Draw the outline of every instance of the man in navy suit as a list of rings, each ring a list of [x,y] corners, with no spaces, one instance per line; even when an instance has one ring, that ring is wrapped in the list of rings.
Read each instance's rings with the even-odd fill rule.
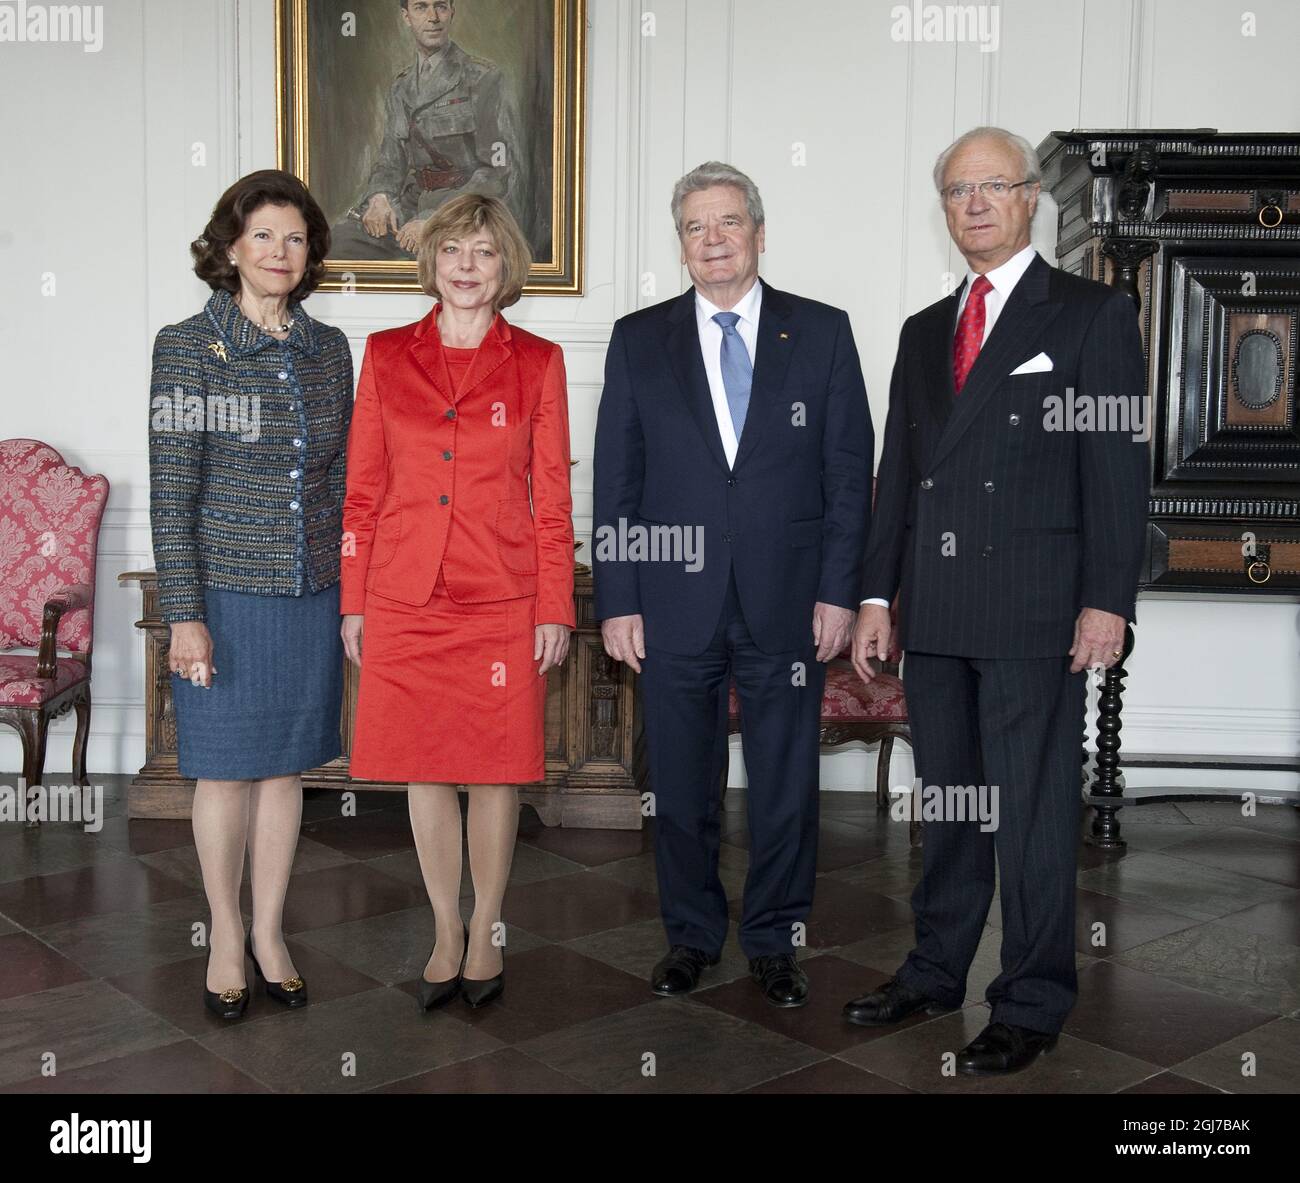
[[[989,985],[990,1023],[957,1055],[957,1069],[974,1074],[1016,1071],[1053,1046],[1075,999],[1075,875],[1081,816],[1080,763],[1086,668],[1107,668],[1121,658],[1126,621],[1132,620],[1145,530],[1148,480],[1144,360],[1134,306],[1116,289],[1051,268],[1029,245],[1039,186],[1038,158],[1028,142],[1001,129],[977,127],[940,155],[934,173],[949,230],[970,271],[958,291],[910,318],[903,327],[895,368],[852,657],[861,676],[871,680],[870,659],[891,649],[890,602],[897,596],[913,748],[923,791],[961,785],[995,798],[996,829],[980,818],[949,816],[925,826],[923,875],[913,895],[917,943],[892,981],[845,1006],[845,1017],[863,1025],[893,1024],[914,1013],[960,1007],[999,872],[1002,919],[1001,974]]]
[[[607,654],[639,671],[655,826],[656,869],[669,951],[653,970],[651,988],[664,995],[688,992],[720,957],[728,927],[727,901],[719,879],[720,783],[727,764],[728,685],[736,681],[747,772],[750,855],[739,934],[753,979],[771,1004],[794,1007],[807,1003],[808,983],[795,958],[813,897],[818,816],[819,711],[827,662],[847,646],[860,594],[862,556],[870,512],[871,421],[859,361],[846,312],[773,289],[757,277],[766,232],[760,195],[748,176],[712,161],[678,181],[671,205],[692,290],[617,321],[609,347],[595,443],[593,538],[596,609]]]

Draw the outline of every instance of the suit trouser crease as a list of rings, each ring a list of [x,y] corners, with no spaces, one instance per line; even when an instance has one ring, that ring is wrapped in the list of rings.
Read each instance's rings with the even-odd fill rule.
[[[983,933],[997,872],[1002,913],[1001,972],[986,990],[993,1020],[1051,1033],[1059,1031],[1077,996],[1074,942],[1076,877],[1080,811],[1080,746],[1084,714],[1084,674],[1068,673],[1069,658],[996,660],[908,653],[905,677],[917,770],[923,786],[997,786],[997,829],[984,833],[979,820],[926,821],[922,877],[911,898],[916,920],[916,944],[898,975],[902,982],[954,1007],[964,1003],[967,974]]]
[[[732,577],[713,638],[702,654],[687,656],[665,653],[648,636],[641,688],[652,789],[655,795],[655,851],[661,910],[669,943],[691,945],[718,956],[725,942],[729,922],[726,897],[718,873],[721,832],[721,779],[728,758],[727,727],[729,681],[735,679],[741,712],[741,732],[748,776],[750,863],[745,885],[739,934],[742,949],[748,957],[794,952],[794,926],[808,918],[815,884],[818,807],[819,716],[826,668],[816,660],[812,641],[802,650],[769,655],[757,647],[746,625]]]

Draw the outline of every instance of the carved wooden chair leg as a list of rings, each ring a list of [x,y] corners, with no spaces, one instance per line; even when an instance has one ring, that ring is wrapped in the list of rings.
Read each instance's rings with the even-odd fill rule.
[[[26,790],[29,795],[35,786],[42,784],[47,743],[48,719],[42,711],[25,712],[21,729],[24,751],[24,775],[26,783]],[[27,824],[30,828],[39,825],[39,818],[29,818]]]
[[[74,783],[83,786],[88,784],[86,769],[86,751],[91,715],[91,692],[87,685],[84,696],[76,702],[75,707],[77,722],[72,755]]]
[[[890,766],[894,737],[886,735],[881,741],[878,757],[876,785],[876,804],[877,812],[882,812],[887,810],[889,806],[889,782]]]

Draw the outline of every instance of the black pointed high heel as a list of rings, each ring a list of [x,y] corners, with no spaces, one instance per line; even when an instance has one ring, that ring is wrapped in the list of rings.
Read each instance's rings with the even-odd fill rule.
[[[267,996],[287,1006],[295,1008],[307,1005],[308,999],[305,981],[299,977],[294,977],[278,983],[267,980],[252,949],[251,931],[246,939],[246,950],[253,963],[256,976],[265,982],[265,988]]]
[[[474,1009],[485,1006],[503,995],[504,989],[504,960],[505,948],[504,943],[500,948],[502,960],[502,967],[499,973],[490,979],[480,980],[461,978],[462,993],[467,1004]]]
[[[453,978],[438,982],[430,982],[423,978],[423,970],[417,984],[417,1001],[422,1011],[436,1008],[445,1005],[459,992],[468,951],[469,936],[467,927],[463,922],[464,946],[461,962],[457,973]],[[431,948],[430,958],[434,954]]]
[[[250,996],[250,991],[247,986],[238,989],[232,988],[218,992],[209,991],[206,986],[206,974],[211,958],[210,947],[206,966],[203,992],[205,1006],[220,1018],[230,1020],[241,1018],[246,1010]]]

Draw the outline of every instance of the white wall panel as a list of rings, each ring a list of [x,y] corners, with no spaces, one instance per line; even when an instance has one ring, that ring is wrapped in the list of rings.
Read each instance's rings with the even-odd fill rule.
[[[672,182],[702,159],[727,158],[761,185],[769,221],[765,274],[773,284],[850,310],[876,422],[881,427],[900,321],[937,298],[965,266],[950,246],[929,173],[936,153],[965,128],[992,120],[1037,141],[1055,127],[1216,126],[1225,130],[1296,130],[1300,114],[1300,6],[1289,0],[1253,2],[1256,36],[1242,36],[1243,7],[1223,0],[1005,0],[999,7],[998,46],[898,39],[889,0],[823,0],[812,6],[765,0],[590,0],[588,42],[586,295],[522,300],[511,319],[564,344],[570,377],[576,530],[590,533],[591,452],[606,342],[616,317],[674,294],[686,285],[668,210]],[[0,355],[3,359],[4,434],[41,437],[114,483],[100,548],[92,770],[131,771],[142,762],[142,648],[135,628],[139,593],[115,586],[119,571],[150,565],[146,416],[150,342],[158,327],[197,311],[207,291],[190,273],[188,250],[221,190],[241,173],[275,164],[274,10],[270,0],[117,0],[106,6],[103,51],[89,55],[76,45],[0,45],[0,95],[24,117],[9,121],[0,192]],[[1126,699],[1123,745],[1134,752],[1300,753],[1300,606],[1222,599],[1144,599]],[[367,333],[424,315],[423,296],[317,294],[310,311],[348,332],[358,364]],[[873,784],[875,755],[853,750],[822,761],[826,789]],[[53,773],[70,766],[71,720],[56,723],[47,764]],[[1056,213],[1045,200],[1034,228],[1035,245],[1051,257]],[[0,769],[20,767],[18,739],[0,731]],[[891,779],[911,783],[910,757],[900,746]],[[56,276],[57,296],[39,295],[45,272]],[[1160,771],[1130,774],[1130,783],[1160,783]],[[1272,776],[1266,783],[1294,787],[1296,776]],[[744,782],[737,750],[732,782]]]

